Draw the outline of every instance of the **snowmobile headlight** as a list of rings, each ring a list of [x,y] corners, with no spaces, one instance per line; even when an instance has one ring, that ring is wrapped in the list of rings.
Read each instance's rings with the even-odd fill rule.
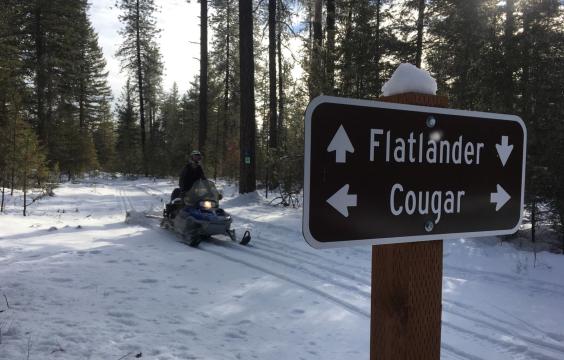
[[[200,207],[204,208],[205,209],[210,209],[215,206],[213,201],[205,200],[207,201],[200,201]]]

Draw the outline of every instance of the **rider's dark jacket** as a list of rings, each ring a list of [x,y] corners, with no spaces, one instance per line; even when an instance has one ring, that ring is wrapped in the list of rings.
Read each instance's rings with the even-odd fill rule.
[[[184,167],[180,175],[179,182],[179,187],[182,193],[188,192],[192,187],[195,182],[200,179],[205,179],[202,167],[198,164],[190,160]]]

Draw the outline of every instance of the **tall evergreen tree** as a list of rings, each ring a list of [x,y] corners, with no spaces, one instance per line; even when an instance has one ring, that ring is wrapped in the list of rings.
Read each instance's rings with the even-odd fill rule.
[[[124,40],[116,55],[121,58],[122,64],[122,69],[135,79],[135,86],[137,91],[139,116],[140,122],[140,132],[143,172],[147,175],[149,172],[149,163],[146,139],[147,130],[146,119],[147,115],[145,102],[148,90],[149,91],[148,87],[157,86],[154,82],[150,84],[147,83],[148,73],[156,67],[160,66],[160,57],[155,40],[159,32],[154,15],[156,8],[153,0],[120,0],[118,5],[121,10],[120,19],[124,26],[120,33],[123,36]]]
[[[4,201],[5,189],[9,187],[14,188],[14,174],[15,168],[12,156],[12,144],[15,140],[12,135],[13,131],[13,122],[17,112],[16,107],[21,107],[21,97],[20,93],[24,91],[21,57],[22,51],[18,45],[21,43],[22,37],[14,30],[18,28],[18,17],[22,17],[22,9],[16,1],[10,0],[0,3],[0,184],[1,190],[0,211],[4,211]]]
[[[248,193],[256,190],[256,136],[254,84],[254,71],[253,40],[253,12],[251,0],[239,0],[239,36],[241,104],[240,117],[240,156],[239,193]]]
[[[365,0],[346,3],[346,6],[340,9],[344,24],[341,31],[337,36],[338,40],[337,48],[339,77],[338,89],[340,95],[362,98],[374,98],[379,96],[383,80],[396,65],[393,51],[397,51],[397,43],[392,42],[394,38],[389,23],[391,23],[390,14],[384,11],[384,1],[373,2]],[[388,24],[386,29],[382,24]]]
[[[434,40],[428,56],[428,61],[433,73],[437,75],[437,79],[443,89],[447,89],[450,101],[454,107],[466,109],[476,109],[478,105],[479,94],[480,88],[475,80],[480,78],[482,53],[486,50],[487,18],[484,14],[485,7],[482,0],[471,0],[462,2],[451,0],[433,1],[431,5],[434,17],[430,22],[430,32]]]
[[[233,0],[215,0],[211,3],[214,10],[210,20],[210,26],[215,34],[210,52],[210,85],[217,89],[217,95],[208,108],[218,109],[219,127],[215,137],[220,139],[218,148],[213,150],[219,153],[214,156],[218,161],[218,173],[222,176],[234,178],[239,174],[239,152],[235,150],[239,148],[239,119],[240,99],[239,76],[238,31],[238,10],[237,3]]]
[[[73,129],[79,128],[86,143],[92,144],[92,130],[94,125],[102,115],[99,110],[106,108],[110,92],[106,80],[105,62],[87,13],[88,5],[86,0],[81,0],[69,2],[60,0],[47,1],[43,0],[36,0],[29,2],[18,2],[17,8],[20,12],[17,25],[13,28],[19,29],[23,37],[19,43],[21,51],[27,90],[22,92],[24,106],[39,136],[40,141],[48,150],[48,156],[52,165],[60,163],[71,164],[68,160],[70,149],[64,148],[80,135],[60,126],[64,123]],[[74,147],[72,151],[83,151],[74,155],[74,162],[82,160],[83,164],[74,164],[68,171],[73,172],[77,169],[88,170],[97,164],[91,145],[83,147]],[[73,21],[61,21],[61,19],[73,19]],[[74,139],[64,139],[67,135]]]
[[[268,115],[269,131],[269,148],[277,148],[278,144],[278,137],[277,130],[278,132],[277,99],[277,88],[276,83],[277,79],[276,72],[276,43],[277,39],[276,34],[276,25],[277,13],[276,6],[278,0],[269,0],[268,7],[268,27],[269,31],[268,42],[268,51],[269,55],[268,59],[269,73],[269,111]]]
[[[142,169],[142,156],[140,144],[140,136],[138,130],[137,115],[134,108],[133,99],[133,91],[129,79],[125,85],[118,109],[117,142],[116,145],[117,165],[120,170],[126,174],[138,174]]]
[[[200,26],[201,33],[200,34],[200,93],[199,102],[200,110],[199,133],[199,138],[198,145],[201,150],[204,151],[206,146],[208,122],[208,19],[207,21],[208,11],[207,0],[200,0],[201,5]]]
[[[336,29],[335,25],[336,17],[336,7],[335,0],[326,0],[326,22],[327,38],[325,56],[326,70],[324,83],[325,87],[324,92],[329,95],[333,94],[335,86],[335,49]]]
[[[101,169],[107,171],[116,171],[116,155],[115,151],[116,141],[115,135],[116,131],[114,121],[108,104],[106,109],[99,109],[106,115],[100,117],[94,129],[93,138],[96,151],[96,155]]]

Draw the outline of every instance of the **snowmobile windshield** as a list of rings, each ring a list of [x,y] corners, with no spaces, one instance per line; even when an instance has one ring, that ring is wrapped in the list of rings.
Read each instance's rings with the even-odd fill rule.
[[[190,206],[195,206],[201,201],[209,200],[218,203],[219,201],[219,193],[215,186],[213,182],[205,179],[201,179],[196,181],[190,190],[186,195],[184,199],[186,204]]]

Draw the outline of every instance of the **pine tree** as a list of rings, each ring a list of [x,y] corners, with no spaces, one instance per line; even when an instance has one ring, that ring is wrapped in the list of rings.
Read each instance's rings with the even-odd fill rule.
[[[105,171],[114,171],[116,168],[116,140],[115,135],[116,131],[115,126],[108,103],[105,109],[100,109],[101,112],[107,114],[100,118],[95,127],[93,133],[93,138],[96,151],[96,155],[101,169]]]
[[[217,160],[217,175],[233,178],[237,177],[239,170],[239,122],[240,96],[239,81],[238,24],[238,8],[236,2],[232,0],[215,0],[211,4],[214,10],[209,24],[215,34],[210,51],[210,76],[209,80],[210,86],[217,94],[209,104],[210,109],[217,109],[216,133],[215,138],[219,145],[214,151],[213,157]]]
[[[199,138],[198,145],[200,149],[205,150],[207,138],[208,118],[208,20],[208,11],[207,0],[200,0],[201,5],[200,26],[201,31],[200,36],[200,82],[199,111],[200,115],[199,126]]]
[[[17,152],[15,158],[20,166],[18,167],[17,178],[23,192],[23,216],[27,216],[27,208],[28,204],[27,195],[29,189],[35,185],[37,185],[45,179],[46,156],[40,147],[37,137],[30,125],[23,121],[17,119],[16,124],[17,141],[16,150]]]
[[[21,97],[17,94],[23,90],[23,79],[21,69],[22,65],[21,60],[21,49],[18,48],[21,38],[15,30],[17,27],[17,19],[21,14],[21,6],[17,6],[16,1],[10,0],[5,2],[0,3],[0,186],[1,190],[0,211],[4,211],[4,201],[5,189],[8,187],[14,188],[14,168],[11,164],[11,154],[13,138],[12,133],[12,126],[15,115],[15,105],[14,100],[20,101]]]
[[[324,85],[325,84],[324,93],[331,95],[334,93],[335,85],[335,49],[336,29],[335,25],[336,17],[336,7],[335,0],[326,0],[326,22],[327,38],[325,56],[326,69]]]
[[[140,172],[142,168],[142,156],[140,144],[140,136],[138,130],[137,117],[134,109],[132,89],[128,79],[124,89],[118,110],[117,143],[116,142],[117,169],[126,174],[136,174]]]
[[[429,7],[435,16],[430,21],[429,31],[433,41],[433,45],[430,49],[428,56],[428,62],[442,89],[446,89],[452,106],[464,109],[477,109],[479,105],[479,98],[480,86],[476,80],[482,76],[481,71],[485,68],[480,65],[487,46],[485,38],[488,33],[487,17],[485,13],[486,8],[481,0],[472,0],[461,2],[451,0],[433,1]]]
[[[106,63],[101,49],[98,43],[98,38],[88,18],[85,18],[82,38],[81,43],[82,48],[80,54],[78,84],[77,92],[79,111],[79,123],[81,128],[94,129],[99,122],[107,120],[110,115],[110,110],[109,103],[111,99],[111,90],[107,82],[108,72],[106,69]]]
[[[268,26],[269,32],[268,49],[269,55],[268,59],[269,79],[269,111],[268,115],[269,131],[269,148],[277,149],[278,143],[278,136],[277,132],[278,128],[277,100],[276,71],[276,29],[277,9],[276,11],[277,0],[269,0],[268,7]]]
[[[120,0],[118,5],[121,10],[120,20],[125,26],[120,32],[124,40],[116,55],[122,59],[122,69],[135,79],[135,85],[137,92],[139,107],[140,132],[143,171],[147,176],[149,172],[149,155],[146,142],[147,127],[146,120],[147,116],[146,97],[148,92],[153,93],[153,87],[157,86],[154,80],[149,83],[150,74],[161,73],[157,67],[161,67],[160,56],[155,40],[159,32],[154,15],[156,9],[153,0]]]
[[[248,193],[256,190],[256,132],[254,94],[254,68],[253,43],[253,25],[252,0],[241,0],[239,3],[239,34],[240,70],[241,104],[240,117],[241,121],[240,130],[240,156],[239,193]]]
[[[64,136],[83,137],[87,143],[92,143],[92,131],[99,119],[104,116],[101,112],[108,108],[110,94],[105,67],[105,62],[94,31],[87,14],[88,5],[86,0],[69,1],[57,0],[50,1],[40,0],[26,2],[11,0],[18,4],[19,15],[15,28],[19,29],[22,37],[18,44],[22,55],[23,72],[26,77],[26,89],[22,91],[23,105],[26,110],[42,144],[48,151],[48,158],[52,164],[74,164],[71,169],[62,169],[68,173],[74,173],[76,169],[91,170],[97,163],[90,145],[82,147],[74,146],[73,151],[85,151],[75,155],[73,162],[69,161],[69,149],[64,148],[75,140]],[[62,124],[81,129],[81,134],[61,128]],[[61,21],[61,19],[72,19],[72,21]],[[74,163],[81,160],[82,164]]]
[[[389,13],[384,12],[384,1],[369,2],[365,1],[348,2],[344,7],[340,8],[340,17],[345,19],[341,32],[337,33],[338,42],[336,47],[338,55],[337,67],[339,74],[338,91],[340,95],[361,98],[375,98],[379,96],[382,82],[395,67],[397,63],[395,59],[398,47],[390,27],[391,22]],[[382,25],[387,24],[388,28]]]
[[[564,18],[564,12],[557,0],[544,0],[532,2],[517,2],[517,12],[522,13],[522,30],[516,39],[519,44],[520,56],[516,57],[521,76],[516,82],[516,87],[518,102],[516,106],[527,125],[528,134],[527,165],[527,207],[531,210],[536,209],[537,204],[549,204],[554,215],[553,220],[561,235],[564,234],[563,222],[564,206],[564,190],[562,186],[564,179],[563,157],[561,151],[564,141],[562,137],[564,108],[561,99],[564,94],[564,71],[560,65],[564,60],[564,30],[561,25]]]

